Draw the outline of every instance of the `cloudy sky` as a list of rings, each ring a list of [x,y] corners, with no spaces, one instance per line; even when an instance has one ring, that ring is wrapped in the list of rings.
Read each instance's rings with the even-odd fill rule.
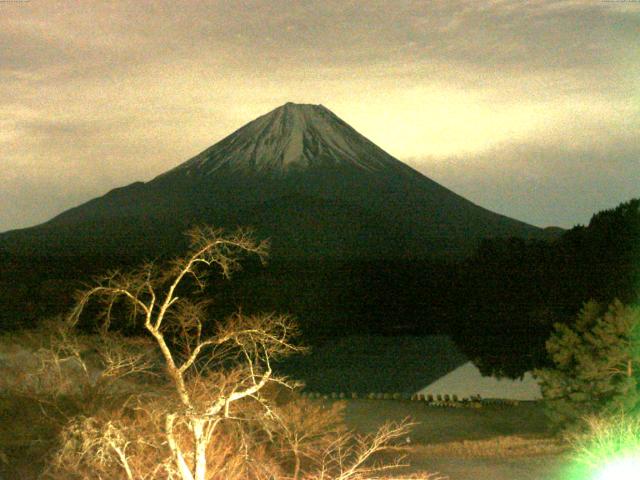
[[[588,222],[592,213],[640,195],[640,0],[454,0],[412,1],[298,0],[229,1],[148,0],[112,1],[0,0],[0,231],[34,225],[111,189],[138,180],[146,181],[203,150],[252,119],[288,101],[323,104],[385,150],[435,180],[480,205],[539,226],[556,225],[567,227]]]

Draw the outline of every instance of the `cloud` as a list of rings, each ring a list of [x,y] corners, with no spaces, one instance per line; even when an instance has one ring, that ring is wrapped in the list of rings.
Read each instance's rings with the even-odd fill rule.
[[[157,1],[151,2],[80,2],[68,1],[0,4],[0,63],[0,174],[21,214],[0,213],[0,231],[41,221],[44,217],[121,185],[150,178],[189,158],[250,120],[287,101],[322,103],[398,158],[428,158],[444,166],[449,158],[475,159],[477,165],[491,165],[490,152],[501,152],[506,169],[512,145],[541,145],[551,157],[565,151],[605,156],[618,155],[608,138],[615,137],[622,146],[637,143],[640,79],[636,47],[640,38],[640,4],[550,0],[354,1],[335,0],[313,1],[258,0],[194,2]],[[55,191],[59,200],[43,202],[39,188]],[[547,221],[566,224],[565,214],[560,212]],[[454,175],[442,172],[443,183]],[[494,170],[476,168],[477,175]]]
[[[637,167],[640,157],[640,145],[627,143],[600,149],[582,149],[568,148],[561,145],[519,144],[506,144],[479,155],[442,158],[414,158],[408,163],[429,177],[468,199],[486,208],[538,226],[548,226],[552,225],[570,228],[578,224],[587,224],[595,212],[614,207],[620,203],[640,196],[640,171]]]

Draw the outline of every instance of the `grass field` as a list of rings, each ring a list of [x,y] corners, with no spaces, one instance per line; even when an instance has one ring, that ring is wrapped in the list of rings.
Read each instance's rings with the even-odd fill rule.
[[[346,421],[350,427],[364,433],[372,432],[386,420],[398,421],[409,416],[416,424],[406,444],[397,446],[396,453],[406,453],[410,472],[437,472],[442,479],[459,480],[566,480],[565,470],[569,463],[565,447],[549,435],[546,422],[540,405],[532,402],[523,402],[516,406],[488,405],[478,409],[468,408],[443,408],[431,407],[419,402],[410,402],[375,400],[348,400],[346,407]]]

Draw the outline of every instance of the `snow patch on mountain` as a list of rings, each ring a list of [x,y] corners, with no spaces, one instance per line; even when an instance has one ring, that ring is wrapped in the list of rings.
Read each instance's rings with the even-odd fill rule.
[[[369,171],[379,171],[393,166],[398,167],[399,161],[371,142],[322,105],[299,104],[287,103],[249,123],[208,149],[177,167],[170,172],[180,172],[190,175],[210,175],[222,169],[237,171],[271,173],[281,173],[312,168],[349,167]]]

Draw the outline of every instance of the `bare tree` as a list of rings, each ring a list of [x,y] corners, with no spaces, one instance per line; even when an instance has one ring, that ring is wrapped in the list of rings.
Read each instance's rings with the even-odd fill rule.
[[[52,458],[50,476],[81,479],[88,472],[97,478],[154,479],[206,480],[217,478],[311,479],[316,478],[347,480],[370,478],[400,464],[371,464],[371,456],[385,449],[392,440],[406,435],[410,424],[387,425],[370,437],[358,437],[337,426],[335,413],[323,413],[323,408],[309,405],[280,407],[270,398],[268,385],[292,389],[296,383],[274,374],[271,362],[304,349],[292,343],[299,331],[290,317],[276,314],[246,315],[237,313],[217,324],[208,324],[208,302],[192,290],[203,291],[212,269],[227,277],[239,268],[241,255],[254,255],[264,262],[268,244],[256,241],[243,229],[230,236],[207,226],[191,230],[191,250],[163,269],[150,262],[129,273],[114,271],[98,279],[96,285],[78,294],[77,303],[69,317],[69,325],[76,326],[90,301],[99,301],[99,370],[90,370],[80,344],[70,335],[62,336],[62,348],[52,349],[51,361],[54,366],[71,356],[92,385],[108,385],[100,392],[124,391],[117,401],[93,415],[78,415],[62,432],[60,449]],[[122,312],[122,306],[128,307],[129,319],[141,324],[151,343],[140,348],[140,341],[114,336],[110,331],[116,312]],[[158,373],[148,353],[149,345],[155,346],[165,381],[157,382],[141,393],[135,381],[130,389],[125,379],[136,378],[145,373]]]
[[[239,258],[242,253],[257,255],[262,261],[266,257],[267,243],[257,242],[244,230],[228,236],[208,227],[200,227],[189,232],[192,247],[186,256],[174,260],[168,270],[160,270],[150,263],[131,273],[112,272],[99,280],[97,285],[82,293],[70,318],[76,323],[90,299],[99,298],[104,304],[103,329],[109,329],[114,305],[123,298],[129,305],[132,319],[141,317],[144,328],[154,339],[161,353],[165,369],[178,399],[179,408],[165,414],[164,427],[167,441],[177,473],[184,480],[205,480],[207,473],[206,450],[216,428],[222,420],[234,417],[234,404],[248,396],[261,402],[260,392],[269,382],[277,382],[288,386],[285,380],[274,376],[271,361],[276,358],[303,350],[290,342],[297,332],[294,322],[287,316],[273,314],[248,316],[237,314],[216,326],[212,335],[205,336],[207,317],[206,301],[197,302],[178,294],[188,279],[200,290],[206,285],[206,277],[212,267],[218,267],[223,276],[228,277],[240,267]],[[177,440],[176,429],[179,425],[186,426],[193,436],[188,446]],[[229,364],[236,365],[232,371],[226,371]]]

